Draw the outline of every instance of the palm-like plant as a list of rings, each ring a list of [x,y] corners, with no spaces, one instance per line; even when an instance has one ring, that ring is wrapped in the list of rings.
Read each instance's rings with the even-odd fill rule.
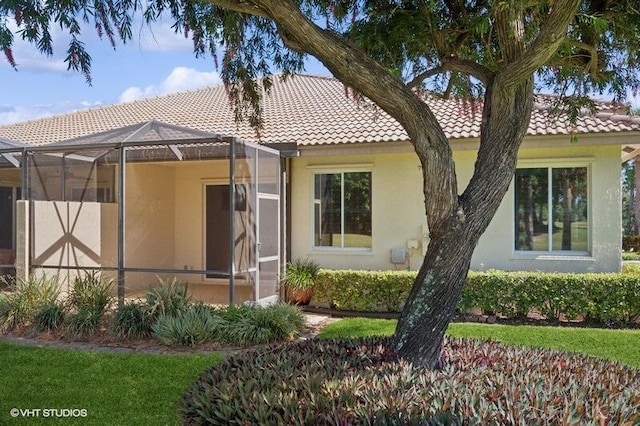
[[[288,301],[298,304],[308,304],[312,297],[316,279],[320,267],[316,261],[308,259],[297,259],[287,264],[285,272],[281,280],[281,284],[285,287]]]

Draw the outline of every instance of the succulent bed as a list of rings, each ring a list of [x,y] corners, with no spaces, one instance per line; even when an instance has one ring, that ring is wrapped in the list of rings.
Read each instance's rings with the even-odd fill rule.
[[[404,362],[392,351],[385,349],[386,338],[363,338],[365,339],[315,340],[302,341],[281,347],[230,356],[201,374],[186,392],[179,410],[184,424],[331,424],[349,425],[366,424],[467,424],[471,425],[502,424],[625,424],[640,424],[640,370],[584,355],[511,346],[471,339],[447,338],[444,344],[443,367],[436,371],[427,371]]]

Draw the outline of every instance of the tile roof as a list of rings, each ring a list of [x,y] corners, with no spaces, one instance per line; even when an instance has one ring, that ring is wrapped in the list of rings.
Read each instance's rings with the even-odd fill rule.
[[[264,127],[259,138],[247,123],[236,123],[225,88],[218,86],[86,110],[0,127],[0,136],[30,144],[41,145],[102,132],[153,120],[207,132],[240,137],[246,140],[270,143],[295,142],[301,145],[313,145],[384,141],[404,141],[409,138],[397,122],[367,100],[356,102],[338,79],[307,75],[298,75],[285,81],[274,78],[271,93],[263,98]],[[637,131],[640,127],[640,118],[618,113],[612,104],[602,103],[596,115],[583,111],[574,127],[565,116],[553,116],[544,97],[538,97],[528,131],[528,135],[549,135],[579,133],[603,133]],[[428,102],[450,139],[474,138],[479,136],[480,113],[471,114],[468,102],[452,99],[447,100],[428,98]]]

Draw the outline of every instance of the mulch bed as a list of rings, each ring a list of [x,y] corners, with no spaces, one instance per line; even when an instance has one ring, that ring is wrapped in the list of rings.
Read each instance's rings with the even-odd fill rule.
[[[73,339],[60,332],[38,332],[32,329],[17,330],[4,334],[0,334],[0,340],[11,343],[39,347],[71,349],[93,351],[128,353],[140,353],[178,355],[199,353],[206,354],[214,353],[228,355],[267,345],[239,346],[232,346],[209,343],[193,346],[170,346],[164,345],[151,338],[131,340],[117,338],[110,334],[107,328],[102,326],[95,332],[80,339]],[[315,337],[324,325],[333,320],[329,318],[320,324],[307,326],[303,332],[297,336],[295,340],[302,340]]]

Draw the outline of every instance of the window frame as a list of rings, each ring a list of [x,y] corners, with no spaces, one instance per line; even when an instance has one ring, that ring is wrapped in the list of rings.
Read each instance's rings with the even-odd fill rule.
[[[317,253],[340,252],[342,253],[347,252],[354,254],[372,254],[374,244],[373,233],[373,219],[374,215],[373,204],[373,193],[374,179],[373,166],[370,164],[358,164],[356,165],[319,165],[307,166],[311,170],[310,183],[310,247],[312,252]],[[345,240],[344,237],[345,232],[344,189],[344,174],[349,173],[370,173],[371,214],[371,221],[372,225],[371,234],[371,247],[344,247]],[[322,205],[315,199],[315,184],[316,176],[325,174],[341,174],[341,206],[340,210],[341,220],[340,228],[341,236],[341,246],[319,246],[315,245],[316,224],[315,219],[316,209],[318,205]]]
[[[547,187],[547,208],[550,213],[553,208],[552,200],[553,176],[553,170],[565,168],[586,168],[587,220],[587,250],[553,250],[553,243],[552,232],[549,233],[548,250],[516,250],[516,225],[518,221],[514,210],[516,199],[515,173],[511,184],[512,188],[512,200],[510,209],[512,222],[511,231],[511,247],[514,258],[542,258],[546,257],[561,258],[565,257],[570,258],[591,257],[593,248],[592,243],[593,225],[593,203],[592,184],[593,158],[575,158],[573,159],[543,159],[518,161],[516,168],[516,172],[521,169],[546,169],[548,178]],[[551,219],[549,221],[549,228],[552,224]]]

